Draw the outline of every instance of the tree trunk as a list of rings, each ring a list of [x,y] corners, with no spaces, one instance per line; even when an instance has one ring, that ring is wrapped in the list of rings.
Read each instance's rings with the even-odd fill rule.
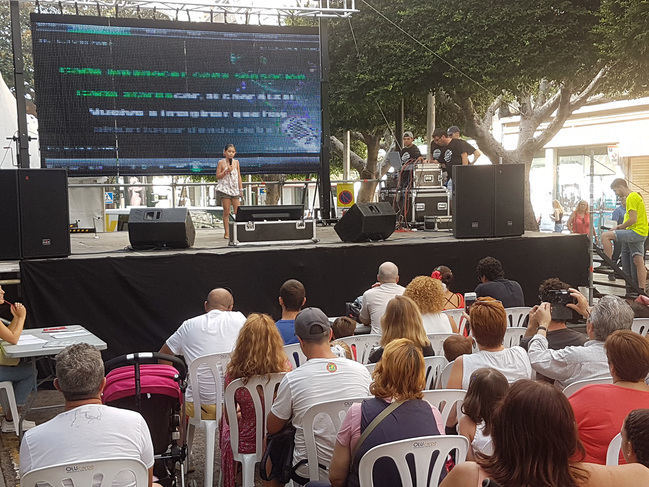
[[[275,205],[279,204],[280,196],[282,189],[282,184],[271,183],[266,185],[266,205]],[[285,176],[278,174],[265,174],[263,177],[265,181],[272,182],[276,181],[279,183],[283,183],[285,180]]]
[[[377,185],[377,181],[362,181],[368,179],[379,179],[381,176],[378,165],[378,154],[380,147],[381,136],[364,133],[363,135],[364,141],[367,146],[367,159],[364,170],[360,173],[361,185],[357,198],[357,202],[371,202],[374,198]]]

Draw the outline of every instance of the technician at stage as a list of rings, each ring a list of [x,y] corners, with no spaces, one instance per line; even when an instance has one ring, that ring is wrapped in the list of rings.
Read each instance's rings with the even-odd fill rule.
[[[403,145],[399,152],[401,159],[403,165],[412,160],[416,161],[422,158],[421,153],[418,147],[414,144],[414,140],[413,133],[409,131],[405,131],[403,135]]]
[[[453,187],[452,180],[452,168],[456,165],[469,165],[469,161],[468,156],[473,153],[475,158],[476,149],[470,144],[463,139],[451,137],[448,133],[440,135],[438,144],[443,147],[441,163],[442,163],[442,169],[448,173],[447,189],[451,192]]]
[[[216,176],[218,181],[216,186],[217,196],[217,204],[219,201],[223,209],[224,238],[229,239],[229,218],[231,209],[236,213],[240,203],[240,198],[243,194],[243,186],[240,171],[239,161],[233,158],[236,154],[236,150],[234,144],[227,144],[223,153],[225,158],[220,160],[217,167]]]

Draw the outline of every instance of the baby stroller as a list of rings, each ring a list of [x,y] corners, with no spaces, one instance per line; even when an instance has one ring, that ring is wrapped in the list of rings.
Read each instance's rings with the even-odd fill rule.
[[[187,454],[186,434],[181,418],[185,416],[183,397],[186,386],[186,368],[184,362],[176,357],[158,353],[147,352],[123,355],[110,360],[104,364],[107,372],[103,401],[106,405],[139,412],[147,423],[151,434],[155,458],[154,473],[159,483],[165,487],[174,487],[178,485],[176,471],[180,471],[180,487],[184,487],[184,464]],[[171,362],[173,366],[156,363],[159,359]]]

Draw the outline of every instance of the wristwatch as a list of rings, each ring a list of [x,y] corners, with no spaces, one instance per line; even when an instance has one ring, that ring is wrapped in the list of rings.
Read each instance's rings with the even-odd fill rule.
[[[537,327],[537,331],[539,330],[543,330],[547,332],[547,327],[542,325],[541,325]]]

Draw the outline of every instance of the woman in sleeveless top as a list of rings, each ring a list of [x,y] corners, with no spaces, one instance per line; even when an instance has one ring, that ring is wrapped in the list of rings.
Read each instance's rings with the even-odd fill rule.
[[[563,223],[562,223],[564,211],[559,201],[555,199],[552,203],[553,208],[553,212],[550,218],[554,223],[554,233],[561,233],[563,229]]]
[[[505,395],[509,387],[508,382],[504,375],[496,370],[488,368],[481,368],[472,373],[462,408],[463,415],[459,422],[458,433],[468,438],[471,445],[467,455],[467,460],[474,460],[476,452],[486,455],[493,455],[493,444],[491,436],[491,431],[493,420],[493,414],[496,406]]]
[[[240,203],[240,198],[243,193],[243,187],[241,178],[239,161],[234,158],[236,151],[234,144],[227,144],[224,150],[224,154],[225,158],[220,160],[217,166],[216,177],[218,181],[216,186],[217,198],[220,202],[223,208],[224,238],[229,239],[229,218],[231,209],[236,213]]]
[[[591,225],[590,221],[589,206],[587,202],[583,200],[581,200],[569,218],[568,222],[566,224],[571,233],[588,234]]]
[[[461,293],[453,293],[449,288],[453,280],[453,274],[450,268],[446,266],[437,266],[431,275],[432,278],[440,280],[444,286],[445,290],[444,292],[445,300],[443,310],[456,309],[460,309],[465,307],[464,298]]]
[[[423,400],[422,390],[425,386],[425,366],[420,346],[410,340],[404,338],[393,341],[386,345],[382,359],[374,370],[370,391],[375,397],[352,405],[348,411],[336,439],[329,477],[332,487],[355,487],[359,485],[358,468],[361,457],[372,448],[384,443],[423,436],[438,435],[443,429],[440,412],[433,406]],[[399,474],[393,465],[379,462],[375,465],[374,487],[384,487],[401,485]],[[360,438],[378,415],[394,401],[402,401],[400,405],[374,426],[360,443]]]
[[[432,278],[428,276],[417,276],[408,284],[403,294],[413,300],[418,306],[422,316],[422,323],[427,334],[436,333],[458,333],[458,328],[454,321],[448,316],[442,312],[445,302],[444,289],[441,281]]]
[[[492,434],[494,451],[490,456],[476,454],[476,462],[465,462],[456,466],[442,483],[441,487],[480,487],[484,479],[489,478],[502,487],[538,486],[575,487],[631,487],[649,485],[649,469],[638,463],[619,466],[604,466],[571,460],[583,457],[584,450],[577,436],[575,419],[567,398],[551,384],[522,379],[511,386],[507,394],[494,413]]]

